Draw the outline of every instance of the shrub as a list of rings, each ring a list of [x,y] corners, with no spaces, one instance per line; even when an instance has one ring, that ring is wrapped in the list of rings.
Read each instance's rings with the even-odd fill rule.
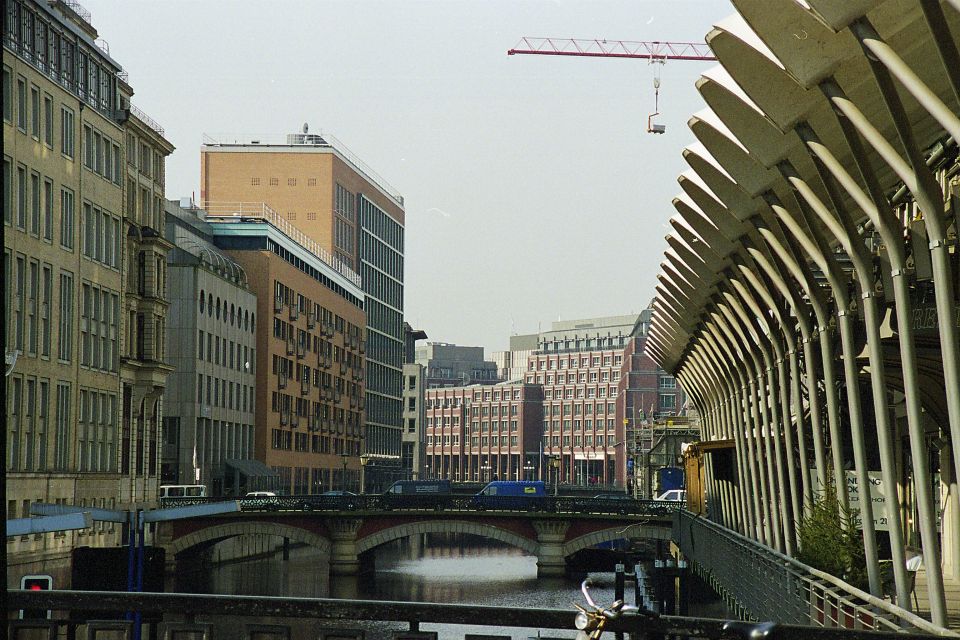
[[[800,550],[796,558],[801,562],[839,578],[851,585],[866,591],[868,587],[862,532],[857,528],[857,511],[843,507],[839,502],[834,488],[831,486],[818,496],[809,512],[801,521],[798,528]]]

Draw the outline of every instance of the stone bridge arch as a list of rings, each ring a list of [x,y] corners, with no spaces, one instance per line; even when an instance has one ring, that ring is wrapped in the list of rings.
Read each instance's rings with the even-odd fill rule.
[[[566,541],[563,545],[563,556],[568,557],[583,549],[599,544],[626,538],[640,538],[670,541],[671,537],[671,529],[666,526],[638,525],[627,525],[598,530]]]
[[[226,539],[243,535],[269,535],[287,538],[291,541],[305,544],[317,549],[324,555],[329,555],[331,550],[331,541],[318,534],[299,527],[274,522],[258,521],[248,521],[217,524],[195,531],[178,538],[165,546],[169,558],[195,547],[206,545],[211,545]]]
[[[356,551],[358,555],[391,541],[413,535],[428,533],[466,533],[500,541],[520,549],[532,555],[538,555],[540,548],[539,542],[502,528],[490,524],[461,520],[433,520],[420,522],[411,522],[383,529],[358,540],[356,544]]]

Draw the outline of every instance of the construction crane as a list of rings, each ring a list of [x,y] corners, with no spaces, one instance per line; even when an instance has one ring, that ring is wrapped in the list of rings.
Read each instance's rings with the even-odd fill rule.
[[[665,125],[652,122],[655,116],[660,115],[659,107],[660,70],[667,60],[708,61],[717,60],[705,43],[682,42],[632,41],[597,39],[593,40],[582,39],[540,38],[523,37],[517,46],[507,51],[508,55],[543,55],[589,57],[646,59],[652,64],[658,64],[654,76],[655,100],[655,111],[648,116],[647,133],[661,134],[665,133]]]

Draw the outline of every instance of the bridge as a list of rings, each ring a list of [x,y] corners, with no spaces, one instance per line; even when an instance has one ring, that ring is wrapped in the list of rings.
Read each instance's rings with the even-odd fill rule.
[[[832,2],[734,1],[738,14],[720,23],[705,37],[721,67],[707,72],[696,85],[707,106],[687,121],[697,141],[682,152],[689,169],[677,178],[680,186],[646,346],[647,354],[680,379],[701,413],[704,432],[702,475],[711,520],[787,558],[808,557],[877,600],[916,610],[941,628],[960,629],[960,369],[960,250],[958,246],[960,103],[960,1]],[[817,506],[855,523],[856,570],[829,564],[837,545],[819,550],[801,525]],[[691,561],[717,574],[725,560],[688,545]],[[739,601],[763,602],[734,584],[746,561],[732,560],[727,582]],[[835,499],[823,499],[827,486],[835,487]]]
[[[175,571],[178,559],[233,537],[248,535],[270,535],[313,547],[328,557],[331,575],[357,575],[363,555],[387,543],[410,536],[432,533],[467,533],[506,543],[537,557],[538,576],[564,575],[568,558],[582,549],[625,538],[670,539],[672,516],[681,503],[658,501],[613,500],[571,497],[551,497],[513,500],[504,497],[495,504],[478,504],[472,496],[363,496],[284,496],[240,500],[241,512],[186,520],[173,520],[158,524],[155,541],[166,550],[168,571]]]

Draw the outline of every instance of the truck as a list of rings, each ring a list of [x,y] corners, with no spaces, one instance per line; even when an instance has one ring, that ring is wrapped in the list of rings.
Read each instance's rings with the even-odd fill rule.
[[[540,510],[547,496],[545,483],[541,481],[492,481],[472,498],[471,505],[479,510],[490,509],[517,510]]]
[[[447,495],[452,494],[451,481],[445,480],[402,480],[394,482],[384,493],[394,495]]]
[[[452,489],[450,480],[402,480],[394,482],[383,495],[382,502],[383,508],[388,510],[405,508],[420,509],[433,509],[442,508],[444,502],[449,500],[452,495]]]

